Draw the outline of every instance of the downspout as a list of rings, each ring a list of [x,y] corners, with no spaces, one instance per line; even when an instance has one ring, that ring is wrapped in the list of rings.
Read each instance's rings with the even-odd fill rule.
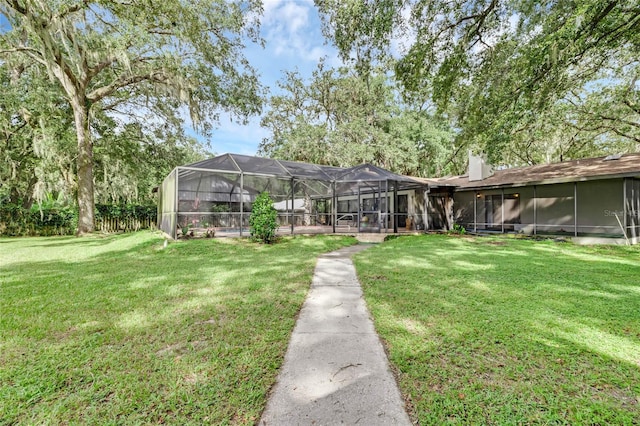
[[[429,229],[429,216],[428,212],[429,206],[429,197],[430,189],[427,185],[427,189],[424,192],[424,200],[425,198],[424,205],[424,219],[425,227],[424,231],[427,232]]]
[[[201,187],[202,179],[202,172],[200,172],[200,176],[197,187],[196,192],[196,194],[195,199],[198,200],[199,200],[199,192]],[[199,208],[199,203],[198,206]],[[193,201],[195,202],[195,200]]]
[[[177,239],[177,228],[178,224],[179,204],[179,168],[175,168],[175,205],[174,218],[175,220],[172,232],[172,235],[173,239]]]
[[[634,219],[633,236],[638,238],[638,229],[640,225],[640,192],[639,194],[640,186],[635,185],[640,182],[640,180],[634,179],[633,182],[634,194],[632,199],[632,203],[635,202],[635,208],[632,209],[634,215]]]
[[[389,179],[385,180],[385,199],[384,204],[385,208],[384,215],[384,223],[385,233],[388,233],[389,216],[390,208],[390,202],[388,194],[388,180]]]
[[[360,232],[361,228],[361,216],[362,212],[361,203],[361,189],[359,184],[358,187],[358,200],[357,204],[358,204],[357,225],[358,233]]]
[[[333,181],[332,186],[332,214],[333,218],[332,223],[332,228],[334,235],[336,232],[337,210],[336,186],[336,182],[334,181]]]
[[[628,212],[627,205],[627,183],[628,179],[624,177],[623,182],[623,216],[624,234],[626,239],[627,233],[628,222],[627,218],[628,214],[626,213]],[[628,237],[627,240],[628,242]]]
[[[393,221],[393,227],[394,233],[398,233],[398,228],[396,211],[397,207],[398,200],[397,187],[397,183],[398,182],[394,181],[393,192],[394,201],[393,206],[393,215],[392,213]]]
[[[378,203],[377,214],[377,222],[378,220],[377,232],[380,233],[382,229],[382,222],[381,224],[382,218],[382,184],[381,186],[382,181],[378,181],[378,200],[377,205]]]

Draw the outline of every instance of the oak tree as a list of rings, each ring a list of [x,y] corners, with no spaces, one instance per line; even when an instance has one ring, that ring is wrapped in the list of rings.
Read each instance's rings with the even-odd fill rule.
[[[404,87],[406,96],[431,103],[457,130],[457,144],[486,151],[492,159],[503,162],[532,163],[565,159],[609,149],[638,150],[638,101],[640,65],[640,7],[637,1],[623,0],[538,1],[466,0],[315,0],[323,18],[325,34],[333,40],[344,58],[357,59],[360,69],[370,69],[372,62],[394,55],[398,60],[395,72]]]
[[[117,111],[133,115],[141,110],[154,112],[158,120],[180,121],[187,114],[198,131],[207,132],[221,110],[228,110],[242,117],[258,112],[260,106],[259,87],[255,73],[243,56],[241,50],[245,39],[258,41],[257,28],[261,4],[256,1],[230,2],[222,0],[198,0],[187,2],[178,0],[125,2],[117,0],[64,0],[53,2],[38,0],[2,0],[0,4],[0,13],[9,21],[10,29],[0,35],[0,58],[4,58],[3,66],[17,58],[37,64],[57,83],[73,114],[76,142],[77,199],[79,211],[78,233],[94,231],[94,159],[91,120],[101,112]]]
[[[322,61],[307,81],[297,71],[289,72],[279,83],[280,94],[271,96],[269,103],[270,108],[260,123],[270,131],[270,136],[264,139],[260,146],[260,153],[275,158],[346,167],[367,162],[398,173],[419,176],[435,176],[457,171],[456,167],[452,134],[446,123],[433,117],[427,110],[403,102],[399,98],[397,89],[383,68],[376,69],[366,74],[359,74],[358,70],[341,67],[336,69],[327,68]]]

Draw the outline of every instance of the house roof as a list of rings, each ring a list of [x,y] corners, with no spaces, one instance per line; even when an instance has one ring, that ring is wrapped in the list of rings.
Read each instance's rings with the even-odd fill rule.
[[[437,179],[421,179],[433,187],[455,187],[459,189],[485,189],[499,187],[524,186],[538,184],[546,184],[629,177],[640,177],[640,152],[618,156],[613,156],[583,159],[549,164],[499,170],[495,171],[494,175],[480,181],[469,181],[468,175],[449,177]]]

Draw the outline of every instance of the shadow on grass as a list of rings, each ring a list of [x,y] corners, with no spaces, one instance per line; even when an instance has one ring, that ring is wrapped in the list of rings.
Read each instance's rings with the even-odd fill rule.
[[[0,238],[0,244],[15,245],[17,241],[29,240],[29,245],[32,247],[62,247],[71,245],[78,246],[94,246],[107,244],[111,242],[114,235],[115,234],[105,235],[92,234],[94,235],[80,237],[72,236],[60,236],[38,237],[20,237]]]
[[[402,371],[402,390],[414,400],[418,417],[425,424],[446,422],[511,423],[567,422],[572,423],[629,423],[640,417],[640,281],[640,250],[636,247],[582,247],[551,242],[535,242],[493,238],[460,238],[444,236],[427,236],[396,240],[357,256],[356,265],[378,330],[387,342],[392,362]]]
[[[197,240],[173,243],[161,250],[163,240],[149,234],[108,237],[104,246],[88,247],[81,238],[79,247],[87,252],[68,260],[26,261],[0,267],[0,306],[3,313],[0,319],[0,365],[0,417],[12,422],[87,422],[102,423],[169,422],[182,424],[255,423],[282,359],[298,311],[308,288],[317,255],[353,243],[350,239],[339,238],[285,239],[275,246],[260,246],[244,241]],[[64,250],[55,256],[64,258],[65,248],[52,243],[37,250]],[[79,246],[63,238],[63,242],[76,250]]]
[[[145,241],[123,250],[112,250],[88,259],[78,259],[70,261],[17,262],[6,268],[0,266],[0,275],[7,279],[3,288],[4,302],[12,299],[12,308],[17,310],[21,306],[29,308],[36,302],[47,306],[40,314],[53,311],[58,302],[64,302],[73,297],[75,308],[84,309],[95,305],[96,299],[101,298],[106,301],[117,298],[120,303],[107,313],[114,319],[113,315],[130,315],[130,309],[138,307],[140,312],[149,312],[145,321],[148,325],[170,319],[170,314],[183,306],[197,305],[199,301],[211,304],[238,297],[250,291],[259,291],[266,300],[274,297],[274,290],[286,285],[286,278],[300,276],[300,266],[305,266],[309,273],[309,261],[324,251],[334,249],[331,244],[297,244],[292,252],[290,243],[286,241],[279,246],[257,246],[244,241],[220,244],[215,239],[174,243],[162,251],[160,242]],[[150,296],[162,300],[170,300],[171,304],[159,311],[156,306],[138,306],[139,298],[145,298]],[[30,286],[29,300],[20,300],[21,293],[19,287]],[[15,270],[28,270],[28,277],[14,274]],[[75,240],[68,244],[85,244],[84,240]],[[89,243],[95,245],[107,244],[111,241],[106,240],[98,244]],[[20,333],[30,329],[26,323]],[[24,310],[23,314],[37,316]]]

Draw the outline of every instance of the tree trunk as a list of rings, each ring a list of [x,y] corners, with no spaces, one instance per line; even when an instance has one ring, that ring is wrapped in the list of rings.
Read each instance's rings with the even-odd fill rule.
[[[78,212],[78,227],[77,234],[80,235],[93,232],[95,228],[94,205],[93,159],[92,144],[89,131],[89,109],[84,100],[79,97],[71,100],[72,107],[74,112],[74,121],[76,130],[78,145],[77,168],[77,190]]]

